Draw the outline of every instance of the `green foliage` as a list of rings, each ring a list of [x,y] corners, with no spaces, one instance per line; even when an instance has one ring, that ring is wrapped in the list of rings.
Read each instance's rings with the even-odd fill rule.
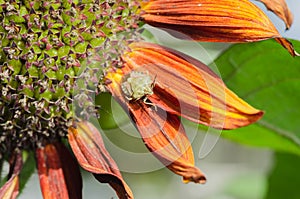
[[[267,194],[266,199],[281,199],[285,198],[294,199],[299,199],[299,193],[300,175],[299,171],[300,165],[300,158],[297,156],[290,154],[277,153],[276,156],[276,164],[269,178],[269,188]]]
[[[222,135],[226,138],[244,144],[262,147],[268,147],[280,151],[284,151],[300,155],[300,140],[299,123],[300,113],[299,109],[300,95],[300,57],[292,58],[288,52],[272,40],[262,42],[246,44],[238,44],[233,46],[223,53],[220,57],[216,59],[215,63],[218,67],[221,75],[227,86],[235,92],[242,98],[255,107],[265,111],[264,117],[256,123],[247,127],[231,131],[223,131]],[[292,41],[296,49],[300,49],[300,41]]]
[[[110,93],[102,93],[98,95],[97,95],[95,100],[96,104],[100,106],[99,112],[100,116],[100,118],[98,121],[102,129],[112,129],[116,128],[120,125],[121,125],[125,124],[129,122],[129,118],[128,117],[124,112],[121,106],[119,106],[115,100],[112,97]],[[112,115],[115,114],[117,115]]]
[[[20,192],[22,192],[31,176],[34,173],[35,169],[35,163],[34,154],[32,153],[27,152],[23,152],[23,156],[24,160],[23,167],[19,176],[20,178],[20,189],[19,187]]]

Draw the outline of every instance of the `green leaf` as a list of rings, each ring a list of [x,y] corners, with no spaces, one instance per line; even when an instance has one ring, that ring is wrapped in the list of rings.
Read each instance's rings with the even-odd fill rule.
[[[3,172],[3,166],[5,162],[4,163],[4,159],[0,159],[0,187],[1,187],[6,183],[7,179],[7,174]]]
[[[26,184],[35,170],[35,161],[33,153],[23,152],[23,156],[24,162],[23,167],[19,176],[20,178],[20,187],[19,189],[21,193]]]
[[[266,199],[281,199],[285,198],[292,199],[299,199],[300,197],[299,191],[300,177],[299,169],[300,165],[300,158],[297,156],[290,154],[277,153],[276,156],[276,164],[274,168],[273,167],[273,171],[269,177],[269,187],[267,192]]]
[[[300,95],[300,57],[292,58],[286,50],[282,48],[273,40],[263,41],[263,42],[244,44],[238,44],[233,46],[223,53],[215,62],[219,69],[221,75],[227,86],[235,92],[246,101],[257,108],[265,111],[264,117],[256,123],[247,127],[231,131],[223,131],[222,135],[226,138],[245,144],[264,147],[268,147],[277,150],[300,154],[300,138],[299,123],[300,113],[299,109]],[[300,49],[300,41],[292,41],[296,49]]]
[[[129,118],[124,111],[117,103],[112,97],[110,93],[102,93],[98,95],[97,95],[95,100],[97,105],[101,106],[100,107],[99,112],[100,116],[99,123],[102,129],[112,129],[116,128],[120,125],[130,122]]]

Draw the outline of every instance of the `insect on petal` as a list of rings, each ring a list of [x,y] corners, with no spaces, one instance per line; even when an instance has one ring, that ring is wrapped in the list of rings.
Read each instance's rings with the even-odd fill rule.
[[[205,183],[206,179],[203,173],[199,169],[194,166],[194,161],[193,152],[189,141],[186,135],[183,127],[178,117],[175,115],[165,112],[161,109],[154,111],[150,108],[142,101],[127,101],[123,96],[120,88],[121,78],[123,74],[120,71],[107,75],[113,81],[108,86],[109,89],[118,102],[123,106],[125,110],[129,109],[129,113],[135,125],[139,131],[144,142],[148,149],[165,165],[176,174],[183,176],[184,183],[185,182]]]
[[[130,44],[131,52],[123,55],[125,63],[123,70],[134,70],[140,67],[148,71],[154,77],[156,77],[156,81],[153,95],[148,96],[148,99],[157,106],[167,111],[184,117],[192,121],[216,128],[223,129],[232,129],[248,125],[260,119],[263,114],[263,112],[252,107],[227,88],[223,81],[205,65],[199,61],[184,54],[158,45],[142,42]]]
[[[146,23],[165,29],[168,32],[176,37],[184,39],[190,39],[199,41],[218,42],[250,42],[263,40],[271,38],[277,38],[277,41],[280,40],[280,44],[288,50],[291,55],[295,56],[299,55],[294,49],[291,43],[281,37],[281,36],[267,16],[255,5],[248,0],[211,0],[213,1],[203,0],[150,0],[150,1],[142,3],[142,17]]]
[[[123,179],[119,170],[115,162],[111,157],[105,148],[102,138],[99,131],[89,122],[84,121],[76,123],[76,127],[70,127],[68,133],[68,137],[70,145],[80,165],[86,170],[94,174],[95,178],[102,183],[109,183],[115,190],[117,194],[120,199],[129,199],[134,197],[130,189]]]

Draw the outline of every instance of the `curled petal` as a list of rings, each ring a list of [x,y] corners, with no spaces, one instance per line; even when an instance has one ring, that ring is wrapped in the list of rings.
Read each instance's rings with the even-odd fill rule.
[[[134,197],[130,189],[123,179],[119,170],[115,162],[111,157],[105,148],[104,144],[101,137],[100,132],[90,123],[85,121],[83,122],[78,122],[76,127],[70,127],[69,130],[68,137],[70,145],[80,165],[86,170],[94,174],[96,179],[103,183],[109,183],[115,190],[120,199],[129,199]]]
[[[232,129],[248,125],[258,120],[263,114],[263,112],[254,108],[241,99],[226,87],[222,80],[205,65],[197,60],[179,52],[154,44],[140,42],[138,43],[132,43],[130,47],[132,51],[124,55],[125,66],[122,70],[136,70],[140,69],[148,71],[155,79],[154,94],[147,97],[151,102],[167,111],[184,117],[192,121],[221,129]]]
[[[194,160],[192,148],[179,119],[176,115],[171,114],[160,109],[154,111],[143,102],[141,100],[129,102],[125,100],[120,89],[120,84],[122,77],[122,73],[114,73],[107,76],[113,81],[108,85],[109,89],[113,95],[125,109],[129,108],[129,113],[141,135],[142,139],[149,150],[165,165],[176,174],[183,176],[185,182],[205,183],[206,179],[203,173],[198,168],[194,167]]]
[[[11,175],[8,181],[1,187],[0,192],[0,198],[3,199],[16,199],[19,192],[19,176],[18,176],[21,170],[23,163],[22,158],[20,153],[15,153],[11,161],[10,162],[10,175]]]
[[[220,42],[247,42],[263,40],[271,38],[279,38],[280,40],[284,40],[266,15],[256,6],[248,0],[216,0],[212,1],[204,0],[151,0],[142,4],[142,17],[147,24],[163,28],[171,34],[179,38],[187,39],[191,39],[199,41]],[[298,55],[289,42],[279,42],[294,56]]]
[[[76,162],[68,151],[63,144],[54,143],[56,144],[49,144],[42,148],[38,148],[36,151],[36,156],[38,172],[42,194],[44,199],[69,199],[67,198],[82,199],[82,181],[79,168]]]
[[[286,25],[286,29],[289,29],[292,24],[293,20],[293,16],[287,5],[285,0],[258,0],[256,1],[260,1],[265,4],[266,7],[273,12],[284,21]]]

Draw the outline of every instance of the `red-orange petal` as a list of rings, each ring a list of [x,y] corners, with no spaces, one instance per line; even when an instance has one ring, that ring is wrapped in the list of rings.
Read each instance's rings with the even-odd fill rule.
[[[86,121],[76,123],[76,127],[70,127],[68,132],[68,137],[70,145],[80,165],[86,170],[94,174],[96,179],[103,183],[109,183],[111,187],[115,190],[117,194],[120,199],[130,199],[134,197],[130,189],[123,179],[119,170],[115,162],[106,150],[99,131],[90,123]]]
[[[183,176],[183,180],[186,182],[205,183],[206,179],[203,173],[199,169],[194,166],[194,161],[193,152],[189,141],[186,135],[183,127],[178,117],[175,115],[165,112],[161,109],[154,111],[143,102],[141,100],[129,102],[125,100],[120,89],[120,85],[122,78],[122,73],[115,72],[108,75],[112,82],[107,86],[116,99],[125,109],[129,108],[129,113],[138,129],[145,144],[150,151],[165,165],[176,174]]]
[[[123,71],[128,72],[131,70],[144,70],[149,72],[155,80],[154,94],[147,97],[151,102],[167,111],[184,117],[192,121],[221,129],[232,129],[248,125],[260,119],[263,114],[263,112],[252,107],[227,88],[223,81],[205,65],[197,60],[182,53],[154,44],[142,42],[130,44],[131,52],[125,53],[122,58],[126,62]]]
[[[54,144],[49,144],[44,147],[36,149],[36,156],[37,166],[40,183],[42,194],[44,199],[70,199],[68,198],[81,199],[82,197],[82,181],[78,165],[64,145],[60,143],[56,143]]]
[[[289,29],[293,22],[293,16],[287,5],[285,0],[258,0],[256,1],[260,1],[265,4],[266,7],[273,12],[284,21],[286,25],[286,29]]]
[[[205,175],[197,168],[194,165],[194,161],[193,152],[189,141],[185,133],[185,131],[178,117],[178,116],[171,114],[160,109],[154,111],[149,108],[142,102],[134,102],[130,104],[130,112],[135,124],[138,129],[145,144],[150,151],[166,166],[175,173],[182,176],[185,182],[191,181],[197,183],[205,183],[206,181]]]
[[[23,163],[21,155],[21,153],[15,153],[12,158],[10,162],[10,171],[11,175],[8,181],[1,187],[0,192],[0,198],[3,199],[16,199],[19,192],[19,176],[18,176],[21,170]]]
[[[163,28],[171,34],[179,38],[186,39],[191,39],[199,41],[220,42],[250,42],[268,39],[271,38],[277,38],[281,40],[285,40],[281,36],[267,16],[256,6],[248,0],[166,0],[150,0],[150,1],[142,3],[142,17],[147,24]],[[293,48],[290,42],[279,42],[294,56],[298,55]]]

